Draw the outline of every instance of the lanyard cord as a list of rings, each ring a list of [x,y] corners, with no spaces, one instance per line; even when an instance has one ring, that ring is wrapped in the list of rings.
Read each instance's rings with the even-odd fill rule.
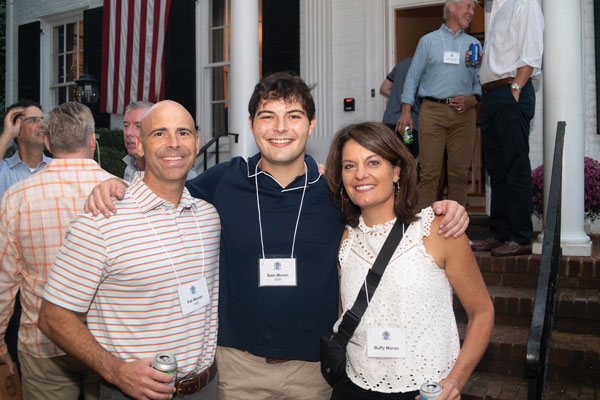
[[[259,198],[258,173],[258,166],[261,160],[259,160],[255,167],[255,185],[257,202],[258,216],[259,228],[261,244],[262,254],[262,258],[265,259],[265,252],[263,236],[263,232],[261,219],[260,203]],[[305,171],[305,182],[302,194],[301,201],[297,218],[295,226],[290,259],[293,258],[296,238],[298,226],[303,204],[303,202],[307,186],[307,168],[306,163],[304,163]]]
[[[133,199],[138,209],[145,219],[146,224],[149,225],[152,230],[156,240],[161,246],[164,252],[167,256],[170,262],[172,270],[176,278],[178,286],[181,288],[181,284],[176,270],[172,259],[168,251],[162,241],[159,237],[157,233],[151,220],[147,217],[145,213],[141,211],[140,207],[136,199]],[[206,262],[205,260],[206,254],[204,250],[204,245],[200,227],[193,207],[191,207],[192,214],[194,218],[195,223],[198,229],[198,233],[200,238],[202,255],[202,265],[201,274],[204,275],[204,273]]]

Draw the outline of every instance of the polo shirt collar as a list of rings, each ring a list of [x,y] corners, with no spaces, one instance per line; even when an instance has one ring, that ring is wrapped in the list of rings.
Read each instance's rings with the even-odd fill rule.
[[[157,195],[147,186],[143,180],[143,172],[135,175],[133,180],[129,188],[129,192],[137,204],[140,210],[144,214],[151,210],[161,206],[168,208],[172,208],[173,204],[163,199]],[[182,210],[191,208],[196,209],[195,203],[188,190],[184,187],[179,203],[177,207],[177,212],[181,212]]]
[[[445,23],[443,23],[440,28],[441,31],[450,35],[453,37],[457,37],[463,33],[464,33],[464,30],[461,29],[457,30],[456,34],[452,33],[454,32],[449,28],[447,26]]]
[[[11,157],[6,160],[8,164],[9,168],[11,168],[11,169],[15,167],[19,164],[25,164],[20,158],[19,153],[17,150]],[[49,163],[52,159],[53,158],[47,157],[44,153],[42,159],[41,164],[36,167],[36,169]],[[28,164],[27,167],[29,167]]]
[[[308,185],[316,183],[322,177],[318,169],[318,166],[315,160],[309,155],[305,155],[304,160],[307,166],[308,178]],[[261,169],[259,164],[258,173],[255,173],[257,165],[261,158],[261,153],[258,153],[247,160],[248,172],[247,170],[248,178],[253,178],[257,175],[263,174],[269,177],[275,181],[275,180],[268,172]],[[304,174],[299,176],[283,190],[285,191],[290,190],[300,189],[304,187]],[[302,179],[298,178],[302,177]]]

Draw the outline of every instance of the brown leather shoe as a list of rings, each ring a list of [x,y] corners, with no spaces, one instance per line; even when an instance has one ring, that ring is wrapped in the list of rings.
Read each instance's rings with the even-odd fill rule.
[[[496,248],[491,251],[492,256],[513,256],[527,254],[531,254],[532,249],[532,245],[521,245],[514,241],[508,241],[501,246]]]
[[[491,237],[483,241],[474,242],[471,246],[473,251],[478,252],[483,252],[490,251],[494,249],[503,245],[505,243],[495,239],[494,237]]]

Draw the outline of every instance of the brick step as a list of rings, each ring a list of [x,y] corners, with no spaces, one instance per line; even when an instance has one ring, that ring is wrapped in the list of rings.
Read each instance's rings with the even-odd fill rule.
[[[516,378],[484,373],[474,372],[462,390],[461,399],[466,400],[527,400],[528,385],[526,378]],[[600,399],[600,386],[586,386],[578,384],[570,384],[551,382],[547,382],[544,399],[549,400],[570,400],[574,399],[583,400],[596,400]]]
[[[565,332],[600,335],[600,291],[588,289],[564,289],[558,288],[554,325],[554,329]],[[511,325],[530,328],[535,294],[535,289],[503,286],[487,286],[493,302],[495,311],[495,325]],[[454,307],[458,323],[467,321],[462,305],[455,294],[454,297]]]
[[[548,367],[548,380],[556,382],[586,384],[593,382],[598,382],[598,371],[600,371],[600,335],[586,335],[557,332],[553,332],[550,348],[550,353]],[[488,348],[476,369],[479,372],[491,373],[516,378],[526,378],[526,346],[529,329],[520,327],[499,325],[494,327]],[[466,323],[459,323],[458,326],[461,342],[464,337],[466,329]]]
[[[508,257],[492,257],[489,252],[477,252],[474,253],[486,284],[491,285],[500,285],[526,287],[536,287],[541,255],[527,255]],[[595,289],[600,291],[600,259],[593,257],[584,257],[566,256],[562,258],[559,276],[559,288]]]

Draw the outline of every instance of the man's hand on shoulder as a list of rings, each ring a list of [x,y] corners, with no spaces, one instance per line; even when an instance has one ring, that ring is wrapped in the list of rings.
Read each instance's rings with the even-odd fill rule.
[[[438,234],[447,238],[453,237],[457,238],[464,234],[469,224],[469,218],[465,208],[455,201],[451,200],[441,200],[433,203],[433,210],[436,215],[444,216],[439,226]]]
[[[111,178],[95,186],[85,202],[84,209],[86,213],[91,213],[95,216],[101,213],[108,219],[112,213],[116,213],[116,208],[110,196],[116,197],[118,199],[122,199],[128,184],[123,180],[116,178]]]
[[[174,377],[152,368],[152,357],[129,362],[121,362],[111,381],[114,384],[123,392],[136,399],[148,399],[165,400],[170,399],[175,390],[172,384]]]

